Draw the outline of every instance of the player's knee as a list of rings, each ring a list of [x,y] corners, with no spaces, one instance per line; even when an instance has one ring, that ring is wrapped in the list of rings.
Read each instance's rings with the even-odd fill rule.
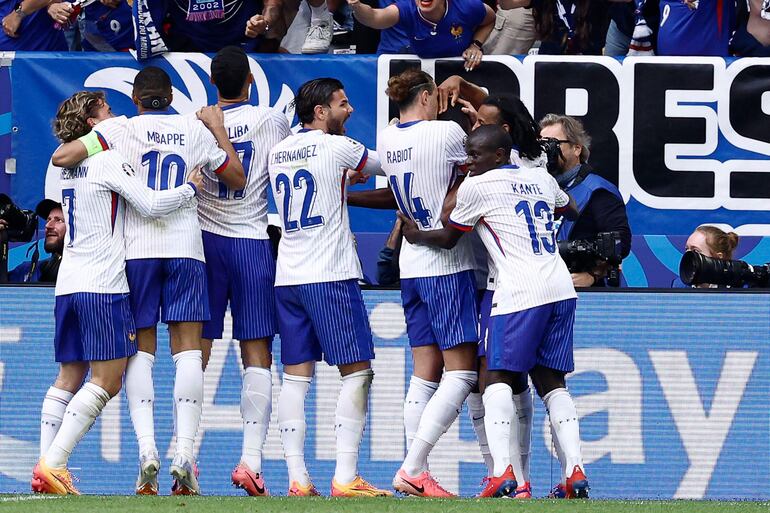
[[[59,373],[54,384],[56,388],[67,391],[74,394],[79,390],[82,385],[88,370],[88,364],[84,362],[78,362],[73,364],[63,364],[60,368]]]
[[[272,355],[270,351],[270,341],[267,339],[240,341],[243,368],[254,367],[270,368],[272,364]]]

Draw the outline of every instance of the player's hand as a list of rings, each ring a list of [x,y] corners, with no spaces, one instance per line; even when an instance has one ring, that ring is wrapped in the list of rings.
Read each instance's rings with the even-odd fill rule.
[[[3,30],[8,37],[14,38],[18,37],[18,30],[20,26],[22,19],[13,11],[7,15],[3,18],[2,23]]]
[[[215,129],[224,127],[224,114],[221,108],[217,105],[202,107],[196,114],[197,118],[202,121],[207,128],[211,131]]]
[[[587,272],[581,272],[579,273],[571,273],[572,280],[575,287],[590,287],[594,285],[595,279],[593,275]]]
[[[465,79],[457,75],[453,75],[448,78],[438,86],[438,93],[439,113],[445,112],[450,106],[454,106],[457,100],[460,96],[461,85]]]
[[[187,176],[187,182],[191,183],[195,186],[197,190],[201,191],[200,190],[203,185],[205,177],[202,171],[202,167],[195,167]]]
[[[353,169],[347,169],[346,172],[349,185],[355,185],[357,184],[366,183],[370,177],[370,175],[366,174],[361,171],[357,171]]]
[[[73,10],[71,3],[67,2],[60,2],[58,3],[54,3],[49,6],[47,10],[50,17],[57,23],[65,26],[68,22]]]
[[[478,119],[478,115],[477,111],[470,102],[459,97],[456,101],[462,105],[461,111],[468,116],[472,128],[476,125]]]
[[[361,4],[360,0],[347,0],[347,4],[350,6],[351,10],[354,10],[361,5]]]
[[[465,71],[468,72],[476,68],[481,62],[483,54],[482,50],[478,48],[475,44],[471,44],[463,53],[462,56],[465,60]]]
[[[267,18],[261,14],[258,14],[251,17],[247,22],[245,31],[245,35],[250,38],[255,38],[263,34],[269,30],[269,23]]]
[[[120,4],[122,0],[100,0],[101,3],[106,6],[113,9],[117,8]]]
[[[402,223],[401,230],[402,235],[406,238],[408,242],[413,244],[417,242],[417,238],[419,235],[419,229],[414,221],[408,217],[403,214],[402,212],[398,211],[397,216]]]
[[[7,227],[7,223],[5,220],[1,219],[0,220],[0,231],[5,230]]]

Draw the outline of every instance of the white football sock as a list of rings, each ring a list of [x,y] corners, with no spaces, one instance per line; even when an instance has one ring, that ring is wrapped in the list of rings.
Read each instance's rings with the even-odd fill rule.
[[[570,474],[575,466],[583,467],[578,418],[574,403],[568,391],[564,388],[559,388],[547,393],[543,400],[549,414],[553,432],[564,455],[563,462],[563,475]]]
[[[68,391],[51,386],[48,390],[42,404],[41,411],[40,444],[40,457],[44,456],[56,435],[61,425],[66,408],[74,395]]]
[[[305,411],[305,398],[311,382],[311,377],[291,375],[284,373],[282,386],[278,402],[278,416],[279,426],[284,453],[287,464],[290,483],[296,481],[303,486],[307,486],[310,482],[304,458],[304,447],[306,426]]]
[[[174,388],[174,403],[176,407],[176,454],[182,455],[188,461],[194,461],[194,442],[198,429],[202,412],[203,390],[202,350],[186,350],[173,355],[173,359],[176,369]]]
[[[75,446],[90,428],[99,414],[110,399],[109,393],[94,383],[88,381],[74,396],[67,406],[63,420],[58,432],[45,455],[46,465],[58,469],[65,468],[70,455]]]
[[[517,481],[520,477],[523,481],[518,484],[521,485],[530,481],[530,467],[531,437],[533,418],[533,405],[531,392],[528,387],[523,393],[513,395],[513,399],[516,411],[518,421],[516,426],[511,427],[518,430],[518,447],[513,446],[511,449],[511,455],[513,458],[518,451],[521,461],[521,476],[517,475]]]
[[[406,450],[410,448],[416,432],[423,412],[428,402],[435,393],[440,383],[425,380],[416,376],[411,376],[410,385],[405,398],[404,407],[404,424],[406,439]]]
[[[268,429],[272,407],[272,377],[270,369],[259,367],[247,367],[244,372],[241,396],[241,413],[243,421],[243,440],[241,461],[249,467],[255,473],[261,473],[262,451]]]
[[[555,431],[552,423],[550,423],[550,416],[549,418],[549,426],[551,437],[552,442],[557,455],[558,462],[560,467],[560,482],[562,485],[566,485],[566,469],[564,453],[561,448],[559,444],[558,439],[555,434]]]
[[[401,467],[409,476],[415,476],[427,470],[427,456],[440,437],[451,425],[457,417],[464,401],[477,382],[477,371],[447,371],[436,392],[425,407],[413,442]]]
[[[485,410],[482,398],[482,394],[477,392],[471,392],[466,400],[468,407],[468,413],[472,423],[478,442],[481,454],[487,467],[487,475],[492,476],[494,465],[489,446],[484,424]]]
[[[153,368],[155,356],[147,352],[139,351],[128,360],[125,376],[125,391],[131,418],[137,438],[140,455],[157,454],[157,450],[154,431],[154,397]]]
[[[336,448],[336,465],[334,478],[338,484],[348,484],[356,478],[360,442],[362,438],[366,419],[369,391],[374,374],[371,369],[365,369],[347,375],[341,378],[342,383],[335,414]]]
[[[326,2],[323,2],[320,6],[316,7],[308,3],[311,11],[311,24],[315,24],[323,21],[327,21],[330,15]]]
[[[515,414],[515,407],[513,401],[511,386],[504,383],[495,383],[486,387],[483,397],[483,401],[485,409],[485,426],[494,463],[493,476],[500,477],[511,463],[511,439],[516,431],[512,426]]]

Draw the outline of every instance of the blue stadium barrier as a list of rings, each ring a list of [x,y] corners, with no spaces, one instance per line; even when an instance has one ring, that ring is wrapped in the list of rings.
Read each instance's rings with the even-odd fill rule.
[[[581,292],[575,331],[577,371],[568,379],[580,415],[583,451],[594,498],[645,498],[770,499],[770,350],[770,295],[751,291],[715,292],[685,291]],[[31,469],[38,457],[39,406],[57,371],[52,349],[54,296],[51,288],[0,287],[0,493],[28,492]],[[368,423],[361,451],[361,474],[376,484],[387,488],[403,457],[402,403],[412,368],[398,290],[365,290],[364,297],[370,316],[377,354]],[[229,474],[239,458],[241,446],[239,347],[231,338],[228,319],[224,339],[217,341],[205,380],[204,412],[197,446],[203,493],[210,495],[241,494],[230,486]],[[131,494],[137,469],[137,446],[123,395],[114,399],[74,453],[70,464],[84,493]],[[326,494],[333,473],[335,452],[332,422],[339,381],[336,371],[321,364],[308,397],[307,463],[316,485]],[[465,411],[434,449],[430,466],[445,486],[466,496],[477,493],[484,469],[468,416]],[[161,493],[168,493],[172,425],[171,398],[174,375],[166,331],[162,328],[154,374],[156,387],[156,432],[163,463]],[[535,496],[543,497],[558,479],[558,464],[553,457],[542,404],[536,399],[532,454],[532,480]],[[272,494],[285,494],[287,478],[274,412],[265,453],[264,473]],[[274,369],[274,400],[280,389],[279,364]],[[280,361],[280,345],[276,338],[274,357]]]

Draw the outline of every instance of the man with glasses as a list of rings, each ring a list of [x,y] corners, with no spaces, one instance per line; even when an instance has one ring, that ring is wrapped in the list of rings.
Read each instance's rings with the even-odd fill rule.
[[[590,152],[590,137],[579,120],[569,116],[553,114],[547,114],[540,122],[540,135],[546,145],[559,150],[549,157],[548,169],[555,177],[560,186],[574,198],[578,207],[579,215],[576,221],[564,221],[560,227],[557,240],[593,240],[599,232],[618,232],[620,236],[621,252],[623,259],[630,253],[631,235],[624,202],[618,189],[615,185],[594,173],[588,163]],[[605,286],[606,266],[598,265],[588,272],[572,272],[573,284],[578,287]]]

